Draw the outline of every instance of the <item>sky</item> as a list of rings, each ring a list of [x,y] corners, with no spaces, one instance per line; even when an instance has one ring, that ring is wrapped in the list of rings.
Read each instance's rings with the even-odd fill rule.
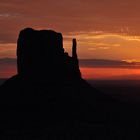
[[[33,0],[0,0],[0,59],[7,58],[16,58],[16,43],[18,36],[20,30],[26,27],[31,27],[37,29],[52,29],[63,34],[64,40],[64,47],[66,51],[68,51],[71,56],[71,42],[72,38],[76,38],[78,45],[78,53],[79,59],[91,59],[104,60],[102,64],[98,67],[94,61],[90,62],[93,65],[81,65],[81,70],[85,78],[96,78],[125,77],[128,75],[128,77],[137,77],[140,73],[138,68],[133,67],[133,62],[140,62],[140,7],[139,9],[140,1],[138,0],[73,0],[39,0],[41,1]],[[0,65],[0,77],[8,77],[16,72],[16,65],[6,62]],[[129,63],[130,67],[125,68],[120,65],[116,64],[116,61],[124,61]],[[112,62],[117,66],[115,67],[105,65],[107,60],[116,60]],[[119,70],[119,73],[115,72]],[[111,72],[115,74],[111,75]]]

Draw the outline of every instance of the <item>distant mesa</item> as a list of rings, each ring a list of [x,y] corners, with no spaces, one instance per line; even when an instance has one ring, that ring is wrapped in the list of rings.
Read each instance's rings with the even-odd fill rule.
[[[26,28],[20,32],[17,45],[17,67],[18,75],[26,77],[30,77],[31,79],[35,77],[38,80],[42,80],[42,78],[44,78],[50,80],[58,79],[65,80],[67,79],[72,80],[81,78],[81,73],[80,73],[78,61],[76,49],[76,39],[73,39],[72,53],[72,57],[67,54],[69,53],[64,52],[63,43],[63,39],[62,34],[51,30],[35,30],[31,28]]]

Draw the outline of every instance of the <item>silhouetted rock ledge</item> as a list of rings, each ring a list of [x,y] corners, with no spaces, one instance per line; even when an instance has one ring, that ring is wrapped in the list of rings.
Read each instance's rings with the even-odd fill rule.
[[[119,103],[99,92],[88,84],[81,76],[76,50],[77,48],[76,39],[73,39],[72,52],[72,56],[70,56],[64,51],[62,34],[51,30],[42,30],[38,31],[31,28],[26,28],[20,32],[17,44],[17,74],[5,82],[0,88],[0,106],[1,114],[0,127],[1,139],[46,139],[56,138],[61,139],[71,139],[79,137],[87,139],[93,137],[91,138],[103,139],[108,136],[113,137],[118,136],[118,132],[123,134],[123,130],[118,126],[118,122],[120,115],[125,121],[126,115],[122,115],[125,108],[122,107]],[[110,131],[114,131],[114,133],[109,133]],[[121,115],[118,113],[121,112]]]

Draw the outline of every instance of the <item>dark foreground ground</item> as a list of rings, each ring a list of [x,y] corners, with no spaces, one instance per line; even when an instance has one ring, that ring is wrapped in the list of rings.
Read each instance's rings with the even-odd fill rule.
[[[135,104],[140,104],[140,80],[87,80],[93,87],[106,94],[108,94],[112,96],[114,98],[121,101],[130,103]],[[2,85],[6,79],[0,79],[0,85]]]
[[[96,118],[96,114],[92,116],[93,120],[92,125],[89,121],[89,124],[82,122],[83,123],[78,122],[81,120],[76,121],[76,124],[74,124],[75,128],[67,132],[69,133],[64,133],[64,129],[61,129],[60,124],[56,124],[54,121],[47,125],[51,127],[42,130],[37,128],[38,129],[23,129],[25,130],[19,129],[12,129],[10,128],[5,131],[5,135],[1,138],[7,139],[7,140],[12,138],[13,139],[40,139],[40,135],[42,135],[42,139],[71,139],[76,138],[76,135],[81,136],[81,139],[89,139],[88,135],[93,137],[90,139],[97,139],[101,140],[105,139],[108,140],[112,140],[116,139],[118,140],[131,139],[135,139],[135,140],[140,138],[140,130],[139,125],[140,127],[140,121],[139,117],[135,118],[137,116],[127,112],[127,113],[123,118],[122,117],[120,122],[119,119],[118,119],[111,121],[109,119],[104,121],[104,120],[100,121],[100,118]],[[139,107],[140,97],[140,81],[125,81],[121,80],[113,81],[105,80],[99,81],[89,80],[88,82],[95,88],[100,91],[104,93],[106,94],[104,95],[110,95],[114,98],[118,100],[123,102],[123,104],[128,104],[131,109],[131,104],[135,104]],[[57,131],[55,132],[53,127],[53,134],[50,128],[54,126],[52,125],[55,125],[58,131],[57,126],[58,125],[60,131],[59,132]],[[33,134],[37,134],[34,138],[30,137],[29,133],[31,133],[31,130]],[[0,84],[1,84],[7,79],[0,79]],[[62,128],[64,128],[63,125],[66,126],[62,123],[61,122]],[[18,132],[18,136],[15,137],[15,136]],[[103,114],[100,115],[101,119]],[[119,109],[121,108],[117,107],[115,108]],[[25,122],[29,124],[31,123],[29,122]],[[22,137],[24,132],[24,138]],[[127,114],[131,115],[129,117]],[[68,125],[73,125],[72,123]],[[79,127],[82,129],[77,129]],[[38,130],[40,130],[39,134]],[[58,115],[59,117],[59,114],[55,114]],[[0,132],[1,133],[3,134],[3,132]],[[118,118],[117,115],[116,118]],[[12,111],[11,114],[12,116]],[[40,114],[35,114],[38,115]],[[18,120],[18,115],[17,118]],[[7,126],[2,126],[5,127]],[[43,132],[46,131],[45,133]]]
[[[140,104],[140,80],[88,80],[88,81],[91,85],[95,87],[99,90],[105,93],[105,94],[109,94],[110,95],[114,98],[124,102],[135,104]]]

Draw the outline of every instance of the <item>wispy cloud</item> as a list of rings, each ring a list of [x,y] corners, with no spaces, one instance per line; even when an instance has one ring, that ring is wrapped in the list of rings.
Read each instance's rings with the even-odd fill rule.
[[[15,58],[16,56],[16,46],[18,46],[14,43],[0,43],[0,58],[7,57]]]
[[[67,47],[71,46],[71,40],[73,37],[77,38],[78,46],[79,57],[82,58],[88,58],[107,59],[120,59],[118,60],[127,59],[139,59],[140,56],[139,56],[138,52],[140,52],[140,36],[134,36],[125,34],[121,34],[109,33],[101,31],[94,32],[94,31],[89,32],[79,31],[81,32],[76,32],[65,34],[64,38],[66,43],[65,46]]]
[[[80,67],[99,68],[140,68],[140,62],[133,61],[121,60],[123,61],[115,60],[111,60],[95,59],[80,59],[79,62],[80,63]],[[16,65],[16,58],[0,58],[0,65],[4,64],[9,65],[14,64],[12,65]]]
[[[10,13],[0,13],[0,18],[14,18],[22,16],[20,14]]]
[[[80,62],[80,66],[82,67],[95,68],[115,68],[130,69],[140,69],[140,63],[138,62],[129,62],[125,61],[111,60],[94,59],[93,59],[82,59],[78,62]]]
[[[111,43],[110,40],[111,42],[110,38],[111,40],[112,38],[113,44],[116,40],[117,42],[123,40],[132,41],[136,41],[140,42],[140,36],[135,36],[131,35],[123,34],[110,33],[101,31],[84,32],[80,31],[81,32],[73,32],[72,34],[72,32],[66,35],[65,34],[65,38],[72,38],[73,36],[78,39],[89,40],[100,40],[107,41]]]
[[[140,1],[138,0],[119,0],[115,1],[111,0],[79,0],[75,1],[63,0],[55,1],[57,0],[40,0],[39,2],[35,0],[10,0],[0,0],[0,44],[16,43],[19,31],[26,27],[32,27],[38,29],[53,29],[61,32],[65,35],[64,38],[64,46],[70,53],[71,41],[73,37],[77,38],[78,44],[78,53],[80,58],[115,59],[120,59],[118,60],[127,59],[139,59],[140,57],[138,53],[140,50],[140,17],[139,19],[140,7],[139,9]],[[1,51],[0,57],[7,57],[8,53],[8,47],[5,47],[5,50],[2,56],[3,47]],[[14,50],[9,49],[10,56],[14,55]],[[130,52],[134,52],[135,49],[135,54]]]

